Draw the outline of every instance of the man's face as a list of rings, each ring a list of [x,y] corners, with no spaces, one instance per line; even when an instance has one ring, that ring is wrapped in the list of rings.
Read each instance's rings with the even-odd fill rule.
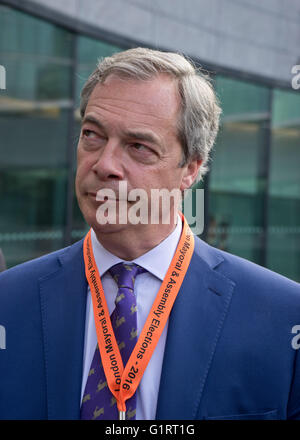
[[[128,191],[138,188],[145,190],[150,200],[151,189],[166,189],[170,191],[175,188],[182,191],[190,186],[196,176],[200,161],[195,161],[183,167],[179,167],[182,157],[182,148],[178,138],[178,130],[177,125],[180,108],[180,98],[178,94],[176,82],[166,75],[160,75],[149,81],[123,80],[111,74],[103,83],[96,86],[89,99],[82,124],[82,128],[78,148],[78,166],[76,180],[76,192],[80,208],[88,224],[96,231],[107,231],[118,230],[139,225],[99,225],[96,219],[96,211],[100,204],[96,199],[96,193],[101,189],[108,188],[114,190],[118,199],[119,181],[126,181]],[[127,202],[128,208],[133,202]]]

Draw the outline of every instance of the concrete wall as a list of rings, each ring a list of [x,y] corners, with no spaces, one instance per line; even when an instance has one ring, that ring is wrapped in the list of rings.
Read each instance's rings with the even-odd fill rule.
[[[141,42],[147,45],[162,47],[172,50],[178,50],[209,63],[265,76],[276,80],[291,81],[291,66],[300,63],[300,0],[135,0],[34,0],[34,2],[55,10],[75,19]]]

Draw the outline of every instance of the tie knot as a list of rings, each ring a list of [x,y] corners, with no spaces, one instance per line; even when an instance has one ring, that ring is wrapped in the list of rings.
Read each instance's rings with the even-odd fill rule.
[[[122,263],[118,263],[110,268],[109,272],[117,284],[119,289],[122,288],[128,288],[134,291],[134,285],[136,276],[147,271],[143,268],[135,264]]]

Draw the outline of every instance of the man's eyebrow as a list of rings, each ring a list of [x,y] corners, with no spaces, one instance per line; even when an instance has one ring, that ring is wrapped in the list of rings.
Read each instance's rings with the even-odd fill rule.
[[[136,129],[138,130],[128,130],[124,132],[125,136],[129,138],[135,139],[152,143],[153,144],[161,145],[161,142],[159,137],[154,133],[147,131]],[[105,128],[101,121],[92,115],[86,115],[82,120],[81,125],[82,125],[89,122],[95,124],[99,129],[104,130]]]
[[[81,123],[81,125],[82,125],[89,122],[95,124],[99,129],[103,130],[104,128],[103,124],[96,118],[94,116],[90,115],[85,115]]]
[[[155,144],[160,145],[161,143],[160,138],[156,135],[153,133],[147,131],[139,130],[127,130],[126,132],[125,130],[125,135],[130,138],[141,140]]]

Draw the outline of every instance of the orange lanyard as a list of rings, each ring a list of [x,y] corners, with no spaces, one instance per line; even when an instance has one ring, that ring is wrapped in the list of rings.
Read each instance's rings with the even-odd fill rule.
[[[173,305],[187,271],[194,249],[194,237],[182,213],[180,213],[183,224],[183,228],[177,248],[166,275],[158,292],[137,342],[125,367],[119,350],[112,326],[103,288],[93,254],[91,239],[91,229],[86,236],[83,247],[86,277],[90,286],[98,344],[102,362],[109,389],[116,399],[120,420],[125,420],[126,402],[135,392],[139,384],[167,321]]]

